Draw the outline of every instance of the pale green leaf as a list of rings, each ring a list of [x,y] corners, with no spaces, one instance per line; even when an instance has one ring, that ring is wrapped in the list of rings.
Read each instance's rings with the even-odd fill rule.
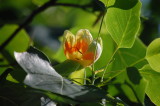
[[[83,78],[85,78],[85,69],[80,69],[82,70],[77,70],[73,72],[69,75],[69,78],[73,80],[76,84],[83,85],[85,80],[87,80]]]
[[[146,93],[152,102],[157,106],[159,106],[160,104],[160,92],[159,88],[160,84],[160,73],[155,71],[147,64],[148,65],[145,65],[141,70],[140,68],[140,73],[141,73],[148,83],[146,89]]]
[[[153,69],[158,72],[160,72],[160,38],[158,38],[153,41],[152,42],[148,47],[147,49],[146,58],[147,59],[149,63],[152,68]]]
[[[123,48],[119,49],[113,58],[112,62],[109,68],[111,69],[107,70],[109,72],[106,72],[106,78],[107,76],[109,77],[113,77],[122,72],[121,70],[123,70],[127,68],[128,67],[135,67],[139,69],[139,68],[143,67],[144,64],[146,64],[145,56],[146,54],[146,48],[145,46],[140,39],[137,38],[133,46],[131,47],[133,48]]]
[[[133,78],[132,78],[131,74],[126,73],[129,72],[133,71],[133,73],[138,72],[134,70],[129,71],[131,70],[125,71],[129,68],[127,67],[135,67],[138,69],[142,67],[147,63],[145,59],[146,49],[145,45],[141,42],[141,40],[137,38],[132,48],[123,48],[119,49],[113,58],[112,62],[110,66],[106,72],[105,77],[106,85],[111,79],[116,78],[115,86],[109,86],[109,92],[114,95],[123,93],[122,94],[124,95],[125,94],[131,101],[136,102],[141,102],[143,105],[144,96],[145,82],[142,77],[139,81],[141,81],[137,84],[134,83],[130,80],[131,78],[133,82],[134,77],[136,79],[138,79],[135,74]],[[122,89],[123,91],[122,93],[121,91]],[[121,90],[120,89],[121,87]]]
[[[139,0],[109,0],[108,3],[108,7],[105,19],[106,20],[106,24],[107,30],[110,34],[114,41],[117,43],[119,49],[120,48],[131,48],[134,43],[137,33],[139,29],[140,23],[140,12],[141,4]]]
[[[43,90],[48,91],[71,98],[77,101],[86,102],[95,102],[101,99],[105,96],[105,92],[104,92],[96,87],[92,86],[82,86],[75,84],[69,80],[64,78],[59,74],[58,74],[52,66],[47,58],[43,53],[38,50],[34,48],[30,48],[27,52],[19,53],[15,53],[15,57],[20,66],[26,71],[27,75],[25,78],[24,83],[34,88]],[[63,66],[68,68],[71,66],[67,65],[69,66]],[[63,67],[62,64],[61,66]]]

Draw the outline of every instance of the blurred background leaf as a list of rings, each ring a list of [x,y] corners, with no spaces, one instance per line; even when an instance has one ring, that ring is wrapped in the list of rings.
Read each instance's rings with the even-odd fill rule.
[[[5,49],[5,51],[7,51],[13,58],[13,52],[15,51],[19,52],[18,51],[20,52],[21,50],[21,52],[26,50],[28,48],[30,39],[29,38],[28,34],[23,30],[21,31],[20,31],[14,39],[9,43]],[[16,25],[7,25],[3,26],[0,30],[0,44],[2,44],[5,40],[9,38],[10,35],[15,31],[18,26]]]

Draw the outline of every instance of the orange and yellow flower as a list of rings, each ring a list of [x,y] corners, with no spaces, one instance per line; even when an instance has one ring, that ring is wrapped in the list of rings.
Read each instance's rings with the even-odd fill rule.
[[[97,61],[100,56],[102,51],[102,47],[101,47],[100,43],[99,43],[94,40],[93,39],[91,33],[86,29],[81,29],[76,33],[78,34],[74,35],[69,31],[68,30],[64,32],[64,52],[67,58],[68,59],[73,60],[78,62],[84,67],[88,66],[92,64]]]

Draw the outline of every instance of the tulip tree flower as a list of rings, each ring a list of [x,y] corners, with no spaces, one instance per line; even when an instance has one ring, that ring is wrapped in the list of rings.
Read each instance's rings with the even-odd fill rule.
[[[84,67],[92,65],[93,63],[97,61],[101,54],[102,50],[101,44],[100,42],[96,42],[96,40],[93,40],[91,33],[90,34],[89,30],[85,29],[81,29],[76,33],[78,34],[74,35],[69,31],[67,29],[64,33],[64,52],[67,58],[67,59],[75,61],[79,63]]]

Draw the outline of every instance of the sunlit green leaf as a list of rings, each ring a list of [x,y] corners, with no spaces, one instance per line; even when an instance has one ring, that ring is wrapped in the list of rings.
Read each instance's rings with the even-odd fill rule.
[[[160,92],[159,88],[160,82],[160,73],[155,71],[147,64],[148,65],[145,65],[141,70],[140,68],[140,72],[146,80],[148,82],[146,90],[146,93],[152,102],[157,106],[159,106],[160,104]]]
[[[120,95],[122,94],[127,96],[127,98],[128,98],[133,102],[141,103],[142,104],[144,103],[145,91],[146,86],[146,82],[140,74],[138,70],[137,69],[133,67],[129,67],[128,69],[127,67],[127,70],[122,71],[121,74],[117,76],[115,80],[111,83],[113,83],[113,85],[109,86],[109,92],[113,95]],[[113,92],[112,88],[116,89],[115,90],[113,90],[118,92],[116,93]]]
[[[107,34],[102,33],[101,36],[101,37],[103,41],[102,44],[103,42],[103,47],[101,56],[100,57],[94,65],[96,71],[97,70],[98,70],[105,67],[109,61],[109,60],[113,53],[114,48],[114,44],[112,38]]]
[[[73,72],[69,75],[69,78],[73,80],[76,84],[80,84],[83,85],[84,84],[84,80],[86,80],[85,77],[85,70],[84,69],[80,69],[82,70],[78,70]]]
[[[121,73],[121,70],[128,68],[126,67],[131,67],[133,66],[139,69],[139,68],[143,67],[143,65],[147,63],[145,59],[146,52],[146,48],[145,46],[140,39],[137,38],[132,48],[123,48],[119,49],[113,58],[112,62],[110,66],[110,68],[108,71],[108,74],[106,71],[106,76],[111,77],[115,76],[119,73]],[[110,69],[111,71],[109,71]]]
[[[123,48],[119,49],[113,58],[112,62],[110,66],[106,72],[105,77],[106,83],[104,83],[104,85],[112,79],[114,78],[116,79],[114,83],[116,85],[110,85],[109,88],[109,92],[114,95],[126,95],[130,100],[134,102],[138,102],[143,103],[144,97],[145,81],[144,82],[143,78],[139,77],[139,83],[137,84],[133,83],[132,81],[136,79],[138,79],[136,73],[134,72],[138,72],[135,70],[129,70],[128,67],[135,67],[138,69],[142,67],[147,63],[145,60],[146,48],[144,44],[137,38],[132,48]],[[130,76],[132,75],[127,73],[128,72],[132,72],[136,74],[133,76],[135,77]]]
[[[138,102],[141,102],[139,103],[144,104],[145,92],[146,86],[146,82],[143,78],[139,72],[137,68],[133,67],[129,67],[128,69],[127,67],[127,78],[125,84],[126,82],[126,86],[127,85],[133,90],[134,94],[136,97]]]
[[[160,72],[160,38],[155,39],[149,46],[148,46],[146,55],[146,59],[147,59],[149,63],[152,68],[153,69],[158,72]]]
[[[108,7],[105,19],[106,20],[106,24],[107,30],[110,34],[114,41],[117,43],[119,49],[120,48],[131,48],[134,43],[136,36],[137,33],[139,29],[140,23],[140,12],[141,4],[139,0],[109,0],[108,3]]]

